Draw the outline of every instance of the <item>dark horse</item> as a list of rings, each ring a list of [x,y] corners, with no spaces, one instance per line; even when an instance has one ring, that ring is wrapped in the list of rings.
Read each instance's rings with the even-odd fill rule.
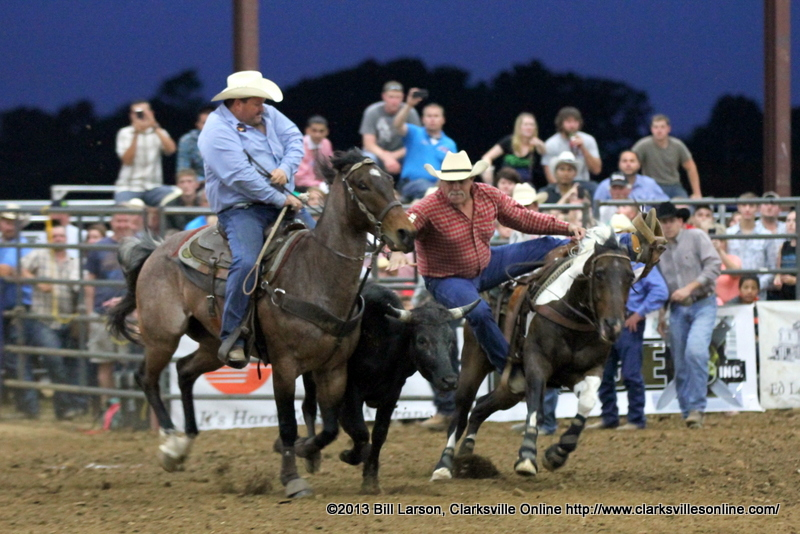
[[[543,405],[545,387],[569,387],[579,396],[578,413],[559,442],[546,451],[544,464],[549,470],[561,467],[575,448],[587,416],[596,402],[604,364],[612,345],[622,331],[625,319],[627,299],[634,277],[627,250],[620,245],[609,226],[591,230],[571,255],[557,260],[550,258],[546,267],[556,268],[543,277],[554,282],[542,290],[537,290],[538,285],[518,286],[509,303],[510,323],[505,325],[504,333],[513,340],[513,327],[524,329],[530,319],[523,345],[523,360],[527,386],[525,394],[515,395],[502,382],[495,390],[478,400],[470,416],[467,434],[459,450],[459,455],[473,453],[478,427],[494,412],[511,408],[524,397],[528,407],[525,434],[514,469],[520,475],[536,475],[538,471],[536,442],[537,438],[537,416]],[[455,447],[467,426],[467,418],[479,386],[493,368],[470,331],[465,328],[465,343],[462,355],[462,368],[456,395],[456,410],[449,428],[447,444],[433,473],[432,480],[451,479]]]
[[[299,240],[275,279],[257,295],[257,321],[265,340],[267,355],[272,371],[275,400],[278,413],[280,437],[283,444],[281,479],[288,497],[309,496],[311,488],[297,473],[295,456],[313,456],[335,439],[339,428],[337,417],[346,382],[347,361],[358,342],[360,329],[355,327],[343,335],[341,330],[321,327],[300,316],[288,313],[280,306],[287,301],[327,312],[328,323],[347,320],[356,301],[368,232],[385,241],[394,250],[413,251],[415,229],[394,197],[391,177],[355,150],[332,157],[332,167],[321,170],[331,187],[319,225]],[[124,299],[110,314],[109,321],[112,332],[127,335],[126,318],[134,309],[138,310],[140,337],[145,349],[145,360],[139,372],[138,380],[157,416],[162,434],[159,456],[162,466],[169,471],[180,468],[198,431],[194,410],[192,389],[197,377],[222,367],[216,355],[219,348],[219,317],[210,317],[206,291],[186,279],[173,256],[187,235],[179,233],[156,246],[151,239],[128,242],[121,247],[120,258],[126,274],[128,291]],[[177,361],[177,371],[185,417],[185,436],[177,433],[159,394],[159,376],[172,357],[184,333],[199,342],[199,350]],[[294,406],[296,378],[306,372],[313,372],[323,421],[323,432],[296,445],[297,425]]]

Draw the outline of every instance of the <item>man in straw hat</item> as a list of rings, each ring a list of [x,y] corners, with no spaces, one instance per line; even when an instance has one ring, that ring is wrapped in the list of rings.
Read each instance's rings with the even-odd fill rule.
[[[560,221],[553,217],[527,209],[494,187],[473,180],[486,169],[488,163],[482,160],[472,165],[465,151],[446,154],[440,171],[428,164],[425,169],[439,181],[439,190],[408,209],[410,218],[417,230],[416,247],[418,266],[428,290],[438,302],[448,307],[463,306],[480,298],[479,293],[497,286],[511,277],[520,275],[530,269],[530,263],[542,260],[549,251],[569,241],[548,236],[511,245],[489,247],[495,221],[519,231],[532,234],[567,235],[579,240],[585,236],[585,229],[578,225]],[[500,373],[504,369],[509,347],[486,302],[482,301],[466,318],[492,364]],[[631,236],[625,235],[620,241],[633,249],[631,256],[641,260],[654,252],[650,246],[631,246]],[[521,369],[513,369],[508,384],[513,392],[522,392],[526,388]],[[404,254],[393,253],[387,270],[395,270],[408,262]],[[657,238],[648,240],[637,235],[641,243],[659,242]]]
[[[249,300],[242,290],[244,278],[255,263],[264,242],[264,229],[276,221],[283,206],[299,211],[303,205],[294,194],[294,175],[304,154],[303,137],[296,125],[266,101],[280,102],[284,97],[277,85],[256,71],[241,71],[228,76],[226,88],[211,100],[224,102],[209,116],[197,142],[205,164],[206,192],[210,206],[218,215],[219,223],[227,235],[233,259],[228,278],[222,321],[220,360],[241,368],[247,362],[243,340],[239,339],[240,326],[244,318]]]

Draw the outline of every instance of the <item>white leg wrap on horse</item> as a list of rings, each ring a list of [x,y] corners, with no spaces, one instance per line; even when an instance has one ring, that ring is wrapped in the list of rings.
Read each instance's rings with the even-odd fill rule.
[[[537,426],[537,411],[534,411],[530,414],[527,425],[532,428]]]
[[[584,417],[587,417],[596,404],[598,399],[598,392],[601,382],[601,378],[594,376],[586,376],[582,381],[575,385],[574,392],[578,397],[578,414]]]
[[[175,458],[183,458],[187,456],[191,448],[194,439],[174,433],[167,433],[162,430],[161,433],[162,442],[159,447],[159,450],[166,455]]]

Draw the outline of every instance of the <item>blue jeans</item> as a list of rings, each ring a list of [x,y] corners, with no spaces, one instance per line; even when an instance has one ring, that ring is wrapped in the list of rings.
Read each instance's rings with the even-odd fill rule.
[[[512,277],[531,271],[531,263],[540,261],[553,249],[568,242],[568,240],[544,237],[519,243],[491,248],[491,258],[489,264],[478,277],[471,279],[453,277],[449,278],[435,278],[425,277],[426,287],[436,301],[448,308],[453,308],[467,305],[480,298],[479,293],[493,288]],[[509,349],[509,345],[493,317],[492,311],[487,302],[482,300],[466,317],[476,337],[489,360],[498,372],[503,372]]]
[[[246,312],[250,297],[244,294],[242,286],[247,275],[255,263],[265,241],[264,230],[276,220],[281,210],[275,207],[259,204],[254,204],[244,208],[233,208],[218,213],[218,219],[227,236],[232,256],[232,261],[227,280],[220,338],[224,340],[242,323]],[[258,283],[251,278],[250,283]]]
[[[716,320],[716,296],[713,294],[688,306],[672,304],[670,308],[669,330],[670,348],[674,364],[677,395],[683,418],[687,417],[690,411],[705,411],[706,405],[708,375],[709,347]]]
[[[556,411],[560,389],[558,388],[546,388],[545,392],[543,405],[540,413],[538,417],[537,425],[542,432],[547,434],[551,434],[555,433],[557,429]]]
[[[676,184],[665,184],[660,183],[658,184],[663,191],[670,199],[675,198],[688,198],[689,196],[686,190],[680,183]]]
[[[55,330],[40,320],[24,319],[25,337],[29,346],[58,349],[71,348],[71,339],[68,325],[63,325]],[[52,383],[57,384],[78,385],[79,360],[75,358],[66,358],[58,356],[44,356],[39,359],[47,371]],[[54,411],[57,418],[63,417],[68,410],[75,409],[86,409],[88,404],[85,397],[75,394],[56,391],[53,400]],[[38,412],[38,394],[36,404],[36,412]]]
[[[645,386],[641,371],[642,363],[643,337],[645,321],[639,321],[636,331],[631,332],[625,327],[620,337],[613,346],[605,366],[602,381],[598,392],[602,407],[602,420],[604,425],[608,427],[615,427],[619,425],[619,416],[617,404],[616,382],[617,364],[620,363],[623,382],[627,390],[628,400],[628,409],[627,422],[642,428],[646,427],[646,419],[644,414],[645,398]]]
[[[147,206],[154,207],[162,206],[181,195],[181,190],[174,186],[169,186],[163,185],[144,192],[124,191],[119,191],[114,194],[114,201],[118,204],[125,203],[135,198],[141,199]]]
[[[34,380],[31,357],[25,358],[25,364],[21,377],[18,371],[19,363],[19,356],[15,353],[9,353],[4,350],[2,356],[2,370],[6,378],[30,381]],[[37,390],[31,389],[22,389],[14,388],[13,392],[16,410],[30,416],[37,416],[39,412],[39,395]],[[9,318],[3,318],[4,344],[22,344],[25,338],[24,325],[14,324]]]
[[[445,391],[440,390],[432,386],[434,394],[433,402],[437,412],[446,415],[451,415],[455,410],[455,390]],[[459,353],[457,345],[453,344],[450,353],[450,361],[453,372],[459,374]],[[455,331],[461,321],[451,321],[450,325],[455,337]]]

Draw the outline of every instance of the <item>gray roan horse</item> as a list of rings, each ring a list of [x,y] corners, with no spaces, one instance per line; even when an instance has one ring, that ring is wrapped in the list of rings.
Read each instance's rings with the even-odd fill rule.
[[[559,442],[546,450],[544,465],[551,470],[561,467],[575,448],[587,416],[596,402],[604,364],[612,345],[621,332],[625,321],[627,299],[634,277],[627,250],[619,244],[610,227],[593,228],[570,256],[556,259],[558,248],[543,269],[549,269],[543,277],[555,281],[544,290],[536,290],[540,285],[518,286],[509,302],[509,321],[504,326],[504,334],[514,340],[514,330],[524,336],[526,324],[530,321],[524,340],[512,342],[512,354],[521,346],[527,386],[524,394],[514,395],[503,383],[477,402],[469,418],[467,434],[459,449],[459,456],[473,453],[478,427],[494,412],[511,408],[525,397],[527,404],[526,430],[515,466],[517,474],[532,476],[538,473],[536,441],[538,436],[537,416],[543,405],[545,387],[569,387],[579,396],[578,413]],[[467,418],[479,386],[493,369],[471,332],[466,327],[461,371],[456,397],[456,410],[449,428],[447,444],[430,480],[452,479],[455,447],[467,426]],[[650,267],[657,261],[659,254],[653,255]]]
[[[325,208],[317,227],[299,240],[277,276],[266,289],[255,295],[257,319],[266,347],[268,361],[271,365],[280,436],[283,445],[281,479],[288,497],[311,495],[310,485],[296,473],[296,454],[302,457],[313,456],[336,438],[339,428],[337,418],[346,383],[347,361],[358,342],[360,330],[357,326],[341,336],[341,330],[323,329],[308,320],[284,311],[280,304],[291,302],[322,310],[342,322],[348,318],[356,301],[368,232],[385,241],[392,250],[412,251],[416,231],[394,196],[391,177],[355,150],[334,156],[331,167],[322,171],[331,188]],[[137,308],[141,341],[145,348],[145,360],[137,377],[158,419],[162,435],[159,456],[162,466],[169,471],[180,468],[198,432],[191,389],[198,376],[222,367],[216,355],[219,347],[219,318],[208,315],[207,292],[186,279],[174,256],[186,233],[178,233],[158,245],[151,239],[128,242],[121,247],[120,258],[126,274],[128,291],[123,301],[111,311],[109,322],[112,333],[130,336],[125,318]],[[185,417],[185,436],[177,433],[159,394],[159,376],[170,360],[184,334],[199,342],[199,350],[177,361],[177,371]],[[296,378],[306,372],[313,372],[323,421],[323,431],[314,437],[296,444],[297,432],[294,403]]]

